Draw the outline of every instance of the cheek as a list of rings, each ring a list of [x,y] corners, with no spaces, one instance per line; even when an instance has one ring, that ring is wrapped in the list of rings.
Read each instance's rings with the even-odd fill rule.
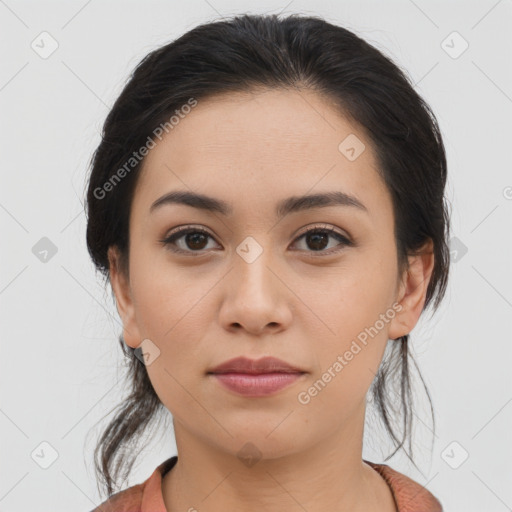
[[[366,400],[367,393],[380,365],[387,341],[386,331],[374,332],[371,328],[366,330],[360,318],[352,317],[348,314],[338,316],[338,324],[340,335],[332,344],[321,340],[317,341],[318,366],[308,381],[298,392],[303,394],[297,397],[299,405],[310,418],[320,416],[328,423],[336,424],[346,421],[353,416]]]
[[[202,363],[204,356],[201,343],[204,333],[203,327],[208,322],[204,309],[204,289],[197,280],[197,286],[190,280],[185,281],[185,276],[178,271],[172,273],[164,269],[159,273],[154,266],[151,272],[139,273],[134,293],[137,322],[142,337],[150,340],[156,356],[147,368],[149,377],[157,394],[166,406],[171,407],[185,403],[192,398],[184,391],[197,385],[197,375],[203,370]]]
[[[392,307],[392,299],[393,281],[382,276],[393,276],[392,272],[375,275],[365,270],[351,269],[350,277],[335,279],[336,285],[327,290],[324,295],[317,295],[318,309],[321,313],[321,317],[329,328],[315,343],[315,349],[319,355],[319,371],[322,381],[329,381],[329,387],[336,388],[341,395],[349,388],[354,395],[363,396],[378,370],[388,339],[388,332],[391,322],[395,315],[395,311]],[[333,373],[337,377],[330,377]]]
[[[158,356],[147,368],[148,374],[156,394],[171,413],[180,417],[187,416],[187,411],[192,407],[197,407],[198,386],[206,370],[204,360],[204,346],[200,343],[205,334],[199,327],[201,320],[189,307],[177,306],[172,315],[167,308],[167,313],[147,311],[145,317],[149,327],[149,338],[154,341]]]
[[[350,268],[345,275],[333,277],[324,292],[316,295],[317,307],[329,328],[333,338],[345,343],[356,337],[366,329],[377,324],[378,331],[384,331],[384,336],[387,331],[387,325],[377,321],[392,310],[392,305],[394,282],[391,278],[394,274],[391,269],[377,272],[372,272],[364,268]]]
[[[183,322],[187,323],[190,317],[194,317],[194,310],[204,294],[204,284],[200,280],[191,278],[188,270],[180,268],[170,262],[167,254],[158,254],[157,257],[148,255],[145,260],[142,254],[137,261],[146,261],[143,265],[134,265],[132,285],[137,322],[144,331],[145,336],[165,345],[167,339],[174,336],[176,330],[182,328]],[[165,252],[163,248],[158,251]]]

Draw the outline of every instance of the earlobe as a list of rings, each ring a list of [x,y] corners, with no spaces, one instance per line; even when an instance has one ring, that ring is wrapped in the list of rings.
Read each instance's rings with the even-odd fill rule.
[[[117,247],[109,247],[108,252],[110,281],[116,300],[116,307],[119,315],[123,323],[123,337],[127,345],[133,348],[137,348],[141,344],[141,339],[135,316],[134,304],[132,298],[128,278],[122,270],[119,261],[119,255]]]
[[[409,257],[409,266],[400,285],[400,288],[397,300],[400,304],[402,308],[396,315],[392,321],[388,333],[389,339],[397,339],[402,336],[409,334],[416,325],[423,310],[427,291],[434,264],[434,254],[432,250],[432,241],[430,240],[424,246],[419,254]]]

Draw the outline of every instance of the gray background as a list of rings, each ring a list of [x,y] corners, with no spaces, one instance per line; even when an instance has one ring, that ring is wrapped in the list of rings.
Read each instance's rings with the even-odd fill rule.
[[[99,503],[92,466],[92,452],[98,434],[109,418],[102,417],[124,397],[120,349],[116,340],[121,328],[115,305],[95,274],[86,250],[83,202],[87,168],[106,115],[129,73],[145,54],[204,21],[241,12],[296,12],[318,14],[355,32],[389,55],[406,71],[438,117],[448,153],[449,170],[448,199],[452,204],[453,262],[450,286],[442,307],[432,320],[422,319],[412,334],[414,352],[432,396],[437,420],[433,452],[430,457],[432,435],[423,394],[415,402],[415,447],[420,473],[400,455],[386,463],[426,486],[450,512],[500,512],[512,509],[510,428],[512,424],[511,347],[512,292],[511,249],[512,190],[511,153],[512,73],[510,63],[512,24],[511,0],[431,2],[406,0],[393,2],[303,1],[249,1],[209,0],[136,2],[87,0],[55,2],[0,0],[1,65],[0,76],[2,183],[0,190],[1,259],[0,266],[1,363],[0,412],[1,445],[0,512],[90,510]],[[125,487],[145,480],[159,463],[176,452],[171,428],[150,441]],[[377,429],[368,433],[364,457],[381,463],[391,446]],[[50,55],[41,55],[55,44],[59,47]]]

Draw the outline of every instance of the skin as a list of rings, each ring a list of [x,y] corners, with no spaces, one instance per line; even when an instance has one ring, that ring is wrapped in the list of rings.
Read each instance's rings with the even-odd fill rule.
[[[421,314],[433,265],[432,245],[425,246],[423,254],[409,258],[410,271],[398,274],[391,196],[377,171],[375,154],[363,129],[342,116],[323,98],[311,90],[262,90],[218,96],[201,102],[148,153],[132,204],[130,223],[130,254],[129,277],[120,272],[115,247],[109,250],[111,279],[127,345],[135,348],[148,338],[161,352],[146,368],[154,389],[173,417],[178,457],[177,465],[163,478],[162,491],[168,512],[194,509],[211,512],[230,510],[391,512],[396,510],[390,489],[380,475],[361,459],[366,395],[382,359],[387,342],[411,332]],[[248,398],[227,390],[205,372],[224,361],[240,355],[255,359],[272,354],[308,372],[288,387],[266,398]],[[297,395],[311,387],[364,330],[397,304],[402,308],[307,405],[299,403]],[[274,214],[275,204],[286,197],[329,191],[343,191],[359,198],[368,212],[341,205],[288,214],[278,222]],[[150,204],[170,190],[194,191],[224,200],[232,206],[234,215],[228,216],[171,203],[150,214]],[[194,242],[184,236],[174,243],[188,254],[177,254],[161,243],[177,225],[205,228],[211,236]],[[319,252],[312,240],[300,236],[306,230],[324,224],[355,242],[353,246],[343,245],[333,236]],[[339,143],[353,133],[367,146],[360,156],[351,162],[338,149]],[[250,264],[235,251],[248,235],[255,239],[264,252]],[[257,448],[260,459],[250,468],[236,455],[248,441]]]

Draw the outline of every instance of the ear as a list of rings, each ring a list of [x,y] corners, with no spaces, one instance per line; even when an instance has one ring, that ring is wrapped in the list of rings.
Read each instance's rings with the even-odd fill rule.
[[[433,241],[430,239],[421,249],[420,254],[409,257],[409,269],[404,273],[399,286],[399,292],[396,300],[401,304],[402,310],[398,311],[391,322],[388,337],[393,340],[410,333],[416,324],[422,312],[426,297],[427,290],[434,264]]]
[[[127,345],[133,348],[139,347],[142,339],[140,335],[139,329],[136,321],[135,312],[128,276],[123,273],[119,263],[119,255],[117,247],[111,246],[108,250],[109,268],[111,285],[116,298],[116,306],[123,323],[123,337]]]

